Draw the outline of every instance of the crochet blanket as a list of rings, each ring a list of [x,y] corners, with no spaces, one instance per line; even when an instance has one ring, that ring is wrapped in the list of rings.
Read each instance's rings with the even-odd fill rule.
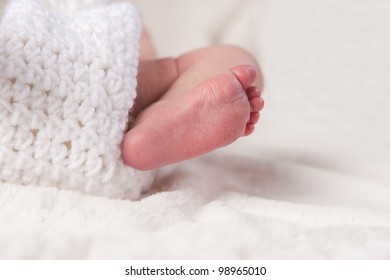
[[[127,258],[150,259],[162,258],[281,259],[390,259],[390,155],[389,110],[390,38],[388,34],[390,7],[387,0],[367,1],[363,0],[327,1],[297,0],[262,1],[254,0],[187,0],[139,0],[134,2],[143,12],[145,21],[161,55],[176,55],[191,49],[214,43],[234,43],[251,50],[261,62],[266,80],[265,98],[266,103],[261,122],[254,135],[238,141],[234,145],[201,158],[164,168],[157,177],[150,191],[137,201],[109,199],[61,189],[3,184],[0,188],[0,258],[55,258],[110,259]]]
[[[0,28],[0,182],[22,185],[53,186],[63,189],[77,190],[90,194],[119,198],[138,198],[142,190],[149,186],[153,178],[151,173],[137,171],[125,165],[121,158],[120,146],[128,119],[128,115],[136,96],[136,90],[139,40],[142,25],[138,11],[130,3],[112,4],[97,1],[93,6],[91,1],[41,1],[15,0],[9,2],[4,9]]]

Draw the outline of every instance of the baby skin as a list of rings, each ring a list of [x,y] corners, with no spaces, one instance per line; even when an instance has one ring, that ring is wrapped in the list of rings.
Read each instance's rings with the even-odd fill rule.
[[[202,49],[187,53],[177,58],[156,59],[149,41],[144,33],[141,43],[141,53],[138,76],[137,97],[134,107],[130,113],[135,120],[131,128],[125,135],[122,145],[122,156],[125,163],[137,169],[144,170],[154,169],[196,157],[232,143],[240,137],[250,135],[254,130],[264,104],[261,94],[263,82],[259,66],[253,57],[241,48],[230,46],[218,46]]]

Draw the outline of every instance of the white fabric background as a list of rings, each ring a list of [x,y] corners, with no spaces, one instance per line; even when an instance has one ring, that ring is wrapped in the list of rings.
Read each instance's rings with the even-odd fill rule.
[[[235,43],[254,52],[261,63],[266,80],[265,100],[266,104],[261,123],[253,136],[240,140],[232,146],[201,158],[162,169],[152,191],[139,201],[118,201],[51,189],[4,186],[0,187],[0,258],[202,258],[345,259],[390,258],[390,113],[388,107],[390,103],[390,33],[390,1],[342,0],[316,1],[304,0],[222,0],[166,1],[139,0],[134,2],[143,10],[145,20],[161,55],[176,55],[191,49],[214,43]]]

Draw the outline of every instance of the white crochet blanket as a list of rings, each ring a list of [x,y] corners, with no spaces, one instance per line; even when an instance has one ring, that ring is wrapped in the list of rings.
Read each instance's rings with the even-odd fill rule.
[[[137,171],[125,165],[121,158],[120,146],[128,118],[129,111],[133,105],[135,96],[139,41],[142,24],[137,10],[128,3],[112,4],[96,1],[96,5],[91,5],[91,1],[43,1],[15,0],[9,2],[5,8],[1,21],[0,34],[0,182],[22,185],[53,186],[63,189],[77,190],[90,194],[119,198],[138,198],[141,191],[150,185],[152,178],[150,173]]]
[[[9,258],[258,258],[291,259],[390,258],[390,119],[389,108],[390,39],[388,31],[390,8],[387,0],[368,1],[364,0],[295,0],[264,1],[252,0],[187,0],[135,0],[144,12],[146,21],[162,55],[175,55],[193,48],[220,42],[243,45],[255,53],[262,63],[267,83],[265,94],[266,104],[261,123],[254,135],[239,141],[230,147],[202,158],[163,169],[150,192],[138,201],[108,199],[55,188],[39,188],[3,184],[0,189],[0,258]]]

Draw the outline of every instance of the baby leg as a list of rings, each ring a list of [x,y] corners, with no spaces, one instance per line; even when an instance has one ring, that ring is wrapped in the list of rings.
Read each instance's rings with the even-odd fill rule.
[[[137,95],[134,106],[130,114],[133,118],[137,117],[139,113],[149,106],[157,101],[166,93],[178,76],[177,68],[175,59],[171,58],[161,59],[140,61],[138,68],[137,84]]]
[[[151,39],[148,32],[144,26],[141,36],[140,45],[140,61],[151,60],[152,60],[156,59],[156,55],[155,50],[151,41]]]

